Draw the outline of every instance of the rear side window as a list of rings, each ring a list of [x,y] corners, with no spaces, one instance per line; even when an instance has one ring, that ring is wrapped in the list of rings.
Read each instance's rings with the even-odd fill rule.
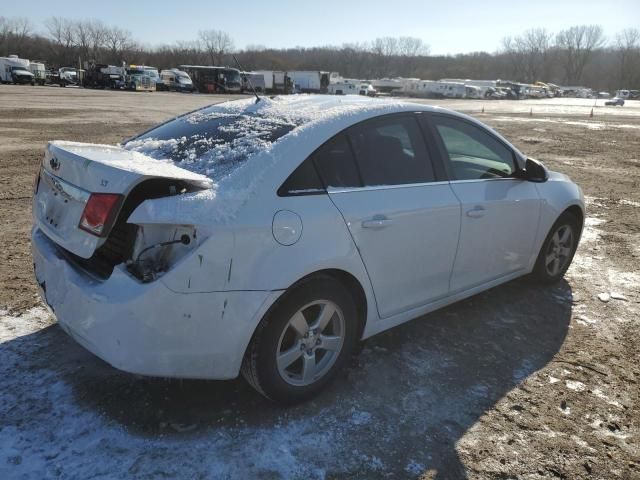
[[[357,163],[365,186],[401,185],[406,184],[426,183],[435,181],[434,171],[417,120],[412,116],[405,115],[401,116],[388,116],[365,122],[349,129],[349,135]]]
[[[361,183],[360,178],[346,134],[341,133],[330,140],[318,149],[311,157],[314,163],[323,183],[327,187],[360,187]]]
[[[311,158],[308,158],[299,166],[293,172],[282,185],[277,192],[279,196],[289,196],[310,195],[324,193],[326,192],[314,166]]]

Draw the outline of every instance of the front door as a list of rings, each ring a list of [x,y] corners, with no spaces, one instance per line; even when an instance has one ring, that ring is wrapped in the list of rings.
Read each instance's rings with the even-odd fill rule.
[[[450,285],[452,293],[463,291],[519,271],[524,271],[528,266],[535,240],[540,212],[540,198],[535,184],[513,177],[518,168],[513,150],[488,130],[466,120],[451,116],[438,114],[430,117],[443,147],[453,191],[460,202],[462,210],[460,239]]]

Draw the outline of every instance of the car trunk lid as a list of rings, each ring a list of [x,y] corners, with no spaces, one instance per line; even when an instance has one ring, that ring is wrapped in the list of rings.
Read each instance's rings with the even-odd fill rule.
[[[206,189],[212,186],[211,180],[205,176],[177,167],[173,162],[153,159],[141,153],[127,150],[117,146],[99,145],[55,141],[50,143],[47,147],[33,201],[33,214],[35,224],[50,238],[65,249],[82,258],[90,258],[97,249],[104,244],[109,233],[109,228],[99,236],[86,231],[79,227],[80,221],[91,194],[120,194],[123,200],[116,208],[121,208],[128,194],[143,181],[150,179],[165,179],[179,181],[196,189]]]

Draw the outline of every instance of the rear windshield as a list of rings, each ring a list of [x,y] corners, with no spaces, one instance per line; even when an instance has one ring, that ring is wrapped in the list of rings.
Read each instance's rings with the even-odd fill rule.
[[[300,120],[266,113],[261,111],[236,113],[221,111],[220,107],[212,106],[174,119],[131,140],[123,146],[127,149],[137,151],[157,159],[169,159],[181,167],[207,176],[215,181],[219,180],[231,173],[246,161],[250,156],[267,149],[276,141],[302,123]]]

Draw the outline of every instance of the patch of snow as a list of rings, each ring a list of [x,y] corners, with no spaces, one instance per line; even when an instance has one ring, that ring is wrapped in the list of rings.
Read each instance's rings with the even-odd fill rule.
[[[26,335],[33,333],[39,330],[44,326],[50,323],[52,317],[44,307],[34,307],[19,315],[11,315],[7,310],[0,310],[0,343],[2,343]]]
[[[605,293],[601,293],[597,296],[599,300],[605,303],[609,302],[611,297],[609,293],[603,292]]]
[[[583,383],[578,381],[566,380],[565,383],[568,389],[580,392],[584,391],[586,389],[586,385]]]
[[[610,298],[615,300],[628,301],[628,299],[622,293],[618,292],[610,292]]]
[[[625,199],[621,199],[618,203],[623,205],[627,205],[635,207],[640,207],[640,202],[633,201]]]
[[[604,400],[609,404],[617,407],[618,408],[623,408],[622,404],[614,400],[610,400],[608,396],[603,393],[599,388],[595,388],[591,393],[595,396]]]

